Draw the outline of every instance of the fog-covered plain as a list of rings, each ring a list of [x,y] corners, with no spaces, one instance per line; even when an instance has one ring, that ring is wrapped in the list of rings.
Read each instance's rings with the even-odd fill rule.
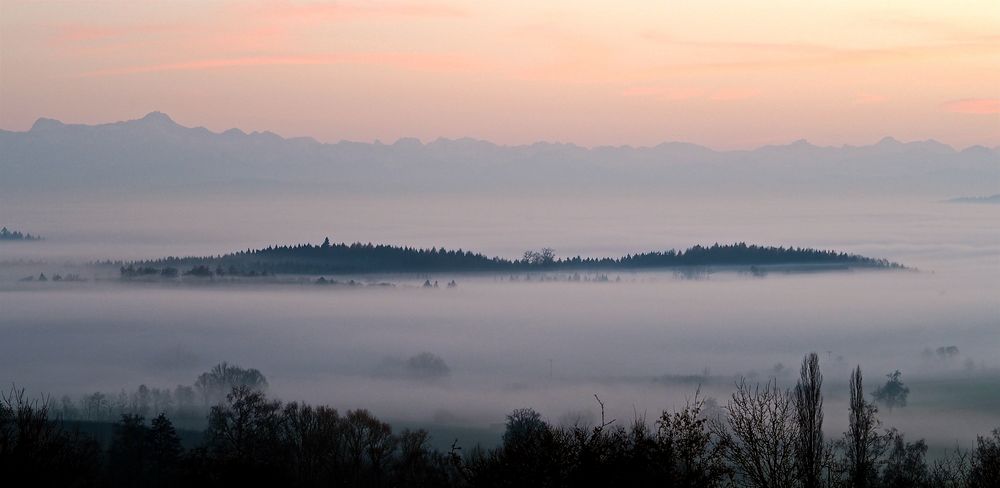
[[[184,384],[223,359],[262,370],[277,396],[348,407],[366,407],[387,418],[423,423],[487,427],[515,407],[532,406],[555,422],[597,416],[596,392],[615,419],[679,406],[697,390],[723,403],[737,376],[764,381],[771,375],[790,385],[805,352],[819,351],[826,380],[828,430],[835,432],[846,426],[846,384],[849,368],[861,364],[870,392],[891,370],[900,369],[911,388],[910,406],[883,414],[884,423],[943,447],[968,442],[1000,424],[1000,207],[949,204],[931,199],[678,198],[601,195],[515,195],[372,197],[196,195],[189,199],[21,198],[1,202],[0,224],[43,235],[46,241],[0,245],[0,382],[56,395]],[[775,274],[762,278],[722,271],[691,279],[669,273],[612,273],[612,283],[526,280],[524,276],[446,275],[380,277],[398,284],[392,289],[322,288],[300,284],[194,287],[115,283],[84,264],[92,260],[215,254],[266,245],[321,241],[326,235],[335,241],[362,241],[469,249],[513,258],[526,248],[554,247],[560,255],[594,256],[738,241],[835,249],[898,261],[917,270]],[[451,374],[435,379],[383,375],[382,366],[427,351],[445,359]],[[17,278],[36,273],[78,272],[90,280],[83,283],[19,283]],[[459,282],[457,289],[423,289],[416,285],[426,279]],[[932,352],[940,346],[957,346],[958,357],[942,358]]]

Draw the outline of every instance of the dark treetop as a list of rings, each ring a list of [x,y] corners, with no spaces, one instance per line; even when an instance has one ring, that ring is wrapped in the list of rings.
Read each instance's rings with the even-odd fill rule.
[[[41,240],[41,237],[33,235],[29,233],[23,233],[19,231],[10,231],[7,227],[3,227],[0,231],[0,241],[30,241]]]
[[[978,197],[964,197],[954,198],[947,201],[947,202],[952,203],[970,203],[993,204],[1000,204],[1000,194],[994,194],[994,195]]]
[[[631,254],[615,258],[584,258],[580,257],[556,258],[554,250],[526,251],[521,259],[490,257],[469,251],[436,248],[424,249],[369,243],[333,244],[327,239],[322,245],[304,244],[243,251],[214,257],[171,257],[150,261],[130,263],[127,269],[146,270],[151,274],[170,270],[173,275],[183,268],[183,274],[209,277],[215,274],[245,275],[274,274],[349,274],[427,272],[467,272],[556,271],[589,269],[600,270],[642,270],[702,266],[742,267],[759,266],[818,266],[826,268],[903,268],[898,264],[885,260],[832,251],[803,248],[760,246],[741,243],[727,245],[695,246],[683,251],[670,250]]]

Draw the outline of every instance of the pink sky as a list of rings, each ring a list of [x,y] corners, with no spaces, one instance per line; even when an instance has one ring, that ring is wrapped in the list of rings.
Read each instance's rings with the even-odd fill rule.
[[[25,130],[40,116],[72,122],[95,123],[135,118],[154,110],[166,112],[181,124],[214,129],[272,130],[286,136],[311,136],[323,141],[472,136],[502,143],[526,143],[542,140],[572,142],[587,146],[610,144],[650,145],[669,140],[689,141],[719,148],[744,148],[805,138],[817,144],[867,144],[889,135],[905,140],[933,138],[960,147],[976,144],[1000,145],[1000,4],[994,0],[878,2],[862,1],[773,2],[559,1],[454,2],[366,1],[137,1],[67,2],[0,0],[0,129]]]

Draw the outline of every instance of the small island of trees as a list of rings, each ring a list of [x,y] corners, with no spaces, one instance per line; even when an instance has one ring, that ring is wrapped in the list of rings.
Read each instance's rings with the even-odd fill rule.
[[[15,230],[11,232],[7,227],[3,227],[0,231],[0,241],[39,241],[43,239],[39,236]]]
[[[367,243],[332,244],[328,238],[321,245],[305,244],[286,246],[274,246],[211,257],[172,257],[149,261],[121,263],[122,277],[151,276],[177,276],[210,277],[216,274],[234,276],[267,276],[277,274],[321,275],[328,274],[418,273],[439,272],[509,272],[542,271],[609,270],[628,271],[704,267],[743,267],[756,269],[769,266],[812,267],[827,269],[867,268],[902,269],[902,265],[885,260],[840,252],[807,248],[763,246],[746,243],[699,245],[683,250],[654,251],[617,257],[585,258],[580,256],[559,258],[553,249],[545,248],[539,251],[526,251],[519,260],[495,257],[460,249],[419,248]]]

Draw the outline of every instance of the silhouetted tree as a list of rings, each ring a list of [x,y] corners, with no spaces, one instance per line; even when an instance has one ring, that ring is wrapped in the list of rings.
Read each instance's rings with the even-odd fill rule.
[[[976,448],[971,455],[968,484],[969,488],[977,488],[996,487],[997,480],[1000,480],[1000,429],[994,429],[991,436],[978,436]]]
[[[823,416],[822,375],[820,371],[818,355],[812,352],[804,358],[800,371],[800,377],[794,391],[794,400],[796,427],[796,464],[803,488],[820,488],[824,457]]]
[[[791,398],[788,392],[779,388],[776,381],[772,380],[763,385],[750,386],[745,380],[741,380],[728,405],[727,457],[738,473],[738,478],[744,485],[762,488],[780,488],[793,486],[795,482],[795,457],[796,435]]]
[[[162,412],[152,420],[146,439],[146,451],[148,456],[147,467],[147,479],[146,486],[175,486],[180,475],[183,450],[180,439],[172,423]]]
[[[366,410],[348,411],[344,419],[343,426],[344,449],[347,461],[347,469],[348,479],[353,480],[356,485],[375,486],[385,481],[386,468],[397,445],[398,439],[392,435],[391,426],[377,419]]]
[[[966,488],[970,486],[970,453],[957,448],[950,455],[936,460],[930,470],[929,477],[929,485],[936,488]]]
[[[880,487],[889,488],[915,488],[930,487],[930,474],[925,458],[928,447],[922,439],[913,443],[905,442],[903,435],[893,430],[888,436],[890,440],[884,467],[882,473]]]
[[[444,377],[450,375],[450,369],[443,359],[436,355],[428,352],[424,352],[411,357],[406,362],[407,372],[414,377],[427,379]]]
[[[847,463],[851,485],[856,488],[865,488],[873,485],[877,479],[877,464],[885,447],[886,438],[878,433],[879,421],[877,417],[877,408],[865,400],[863,388],[863,379],[861,370],[859,365],[852,373],[849,386],[850,392],[850,404],[849,429],[846,435],[846,445]]]
[[[49,411],[46,402],[29,401],[24,394],[24,390],[13,388],[5,392],[0,392],[0,477],[5,482],[27,482],[40,486],[88,486],[96,483],[101,467],[100,451],[97,443],[91,438],[82,435],[78,432],[63,429],[60,423],[49,418]]]
[[[279,402],[268,400],[262,392],[244,384],[233,388],[226,398],[226,403],[211,408],[206,436],[206,446],[216,468],[216,472],[222,479],[239,480],[255,483],[268,480],[280,480],[281,468],[284,464],[280,440],[283,424]]]
[[[905,386],[901,380],[901,373],[898,369],[887,375],[888,380],[885,385],[878,387],[873,394],[876,401],[885,405],[891,410],[895,407],[902,407],[906,405],[909,392],[909,388]]]
[[[315,407],[291,402],[284,407],[282,414],[284,420],[282,424],[284,441],[287,447],[288,462],[292,478],[300,484],[321,484],[325,482],[331,484],[343,479],[346,473],[344,468],[345,456],[344,427],[340,416],[336,409],[323,406]]]
[[[392,485],[407,487],[442,486],[456,486],[458,478],[451,468],[451,463],[447,457],[429,447],[429,434],[423,430],[404,430],[399,436],[399,453],[392,470],[394,479]]]
[[[685,487],[709,487],[722,486],[723,482],[730,477],[732,470],[726,463],[726,452],[729,446],[727,436],[714,432],[709,425],[710,419],[704,416],[705,401],[696,396],[693,401],[688,403],[683,409],[675,412],[664,411],[657,422],[656,451],[659,455],[654,458],[654,463],[661,464],[667,475],[662,481],[666,481],[668,486]],[[633,427],[633,432],[641,432],[643,428],[638,422]],[[637,451],[642,452],[640,442],[636,442]]]
[[[119,422],[115,424],[113,438],[108,452],[109,470],[109,478],[112,485],[132,487],[145,486],[147,478],[146,474],[148,454],[147,450],[149,433],[142,417],[134,414],[123,414]]]
[[[246,387],[252,390],[267,390],[267,381],[263,374],[257,369],[244,369],[237,365],[231,365],[226,362],[222,362],[215,366],[209,371],[200,375],[195,382],[195,388],[200,394],[206,405],[220,401],[228,395],[234,387]]]
[[[711,413],[710,403],[696,397],[679,411],[665,412],[652,425],[637,414],[627,427],[605,417],[604,403],[594,395],[601,408],[600,422],[595,425],[580,421],[555,428],[532,409],[518,409],[509,414],[501,444],[494,449],[472,448],[463,459],[455,441],[449,454],[434,450],[426,430],[404,430],[396,436],[391,426],[366,410],[354,410],[341,417],[335,409],[269,400],[263,391],[242,384],[231,389],[224,402],[211,409],[201,445],[185,451],[171,421],[162,413],[147,424],[137,412],[144,391],[151,411],[171,403],[161,397],[166,390],[141,387],[131,394],[86,396],[82,404],[97,412],[95,420],[102,421],[114,412],[125,412],[114,425],[106,454],[102,459],[97,442],[48,417],[50,408],[62,408],[56,400],[27,401],[21,389],[0,394],[0,472],[3,482],[27,480],[43,486],[209,486],[247,485],[376,487],[477,487],[664,486],[668,487],[801,486],[848,487],[995,488],[1000,477],[1000,429],[978,439],[974,450],[959,450],[927,466],[927,445],[921,440],[909,443],[895,429],[880,435],[876,407],[865,401],[860,367],[851,372],[850,427],[835,448],[822,446],[822,382],[816,354],[805,356],[794,392],[782,390],[773,381],[753,386],[742,380],[724,412]],[[176,388],[174,398],[194,396],[190,388]]]

